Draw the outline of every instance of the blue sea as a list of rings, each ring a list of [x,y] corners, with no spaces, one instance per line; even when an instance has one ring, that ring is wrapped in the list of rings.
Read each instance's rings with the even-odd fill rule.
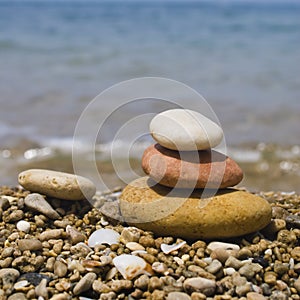
[[[16,184],[16,172],[29,166],[54,167],[62,169],[71,169],[63,164],[70,159],[74,131],[79,118],[88,104],[102,91],[120,82],[141,77],[160,77],[175,80],[191,87],[203,96],[216,114],[224,130],[229,155],[247,167],[245,185],[258,189],[272,189],[299,190],[300,164],[300,1],[216,1],[55,1],[13,1],[0,1],[0,184]],[[124,118],[115,116],[113,123],[105,128],[103,140],[98,141],[100,148],[97,159],[105,163],[108,159],[104,149],[109,149],[109,143],[116,138],[116,133],[124,124]],[[90,126],[105,119],[121,103],[108,99],[98,102],[91,116]],[[145,101],[141,110],[133,105],[126,108],[120,115],[134,116],[149,111],[153,112],[153,103]],[[128,142],[125,134],[118,136],[121,158],[123,145]],[[83,160],[90,156],[83,137],[82,144]],[[156,103],[155,109],[159,112],[163,107]],[[198,110],[198,103],[194,102],[191,107]],[[87,135],[90,128],[85,128]]]

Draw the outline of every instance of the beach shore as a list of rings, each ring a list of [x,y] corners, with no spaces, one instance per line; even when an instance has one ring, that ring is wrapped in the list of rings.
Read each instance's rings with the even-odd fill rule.
[[[183,242],[180,238],[154,236],[152,232],[146,232],[137,229],[131,232],[127,225],[105,216],[107,212],[104,203],[118,203],[120,189],[103,193],[98,191],[93,202],[94,207],[87,201],[70,201],[47,198],[48,203],[61,215],[58,219],[52,219],[27,207],[24,203],[24,198],[31,193],[20,188],[0,187],[0,194],[0,299],[37,299],[73,299],[229,299],[300,299],[300,249],[299,245],[300,231],[300,196],[295,193],[277,192],[257,193],[272,205],[272,223],[262,230],[249,235],[224,241],[240,250],[211,250],[211,241],[198,240],[188,241],[178,249],[169,253],[164,253],[161,247],[162,243],[169,244]],[[123,278],[114,265],[112,259],[123,254],[131,254],[135,249],[144,250],[137,254],[144,259],[151,269],[150,273],[138,275],[129,279]],[[87,244],[92,232],[102,228],[112,229],[124,237],[119,243],[110,245],[104,244],[91,248]],[[26,233],[17,228],[17,223],[22,220],[30,223],[30,229]],[[75,234],[70,235],[69,227],[74,229]]]

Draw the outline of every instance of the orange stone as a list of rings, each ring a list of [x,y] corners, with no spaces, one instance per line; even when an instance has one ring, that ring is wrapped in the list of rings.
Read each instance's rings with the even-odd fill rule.
[[[237,185],[243,179],[243,172],[236,162],[227,156],[213,150],[193,151],[183,151],[179,152],[165,148],[158,144],[154,144],[147,148],[143,154],[142,163],[142,167],[145,173],[151,177],[156,182],[168,187],[185,188],[205,188],[216,189],[230,187]]]

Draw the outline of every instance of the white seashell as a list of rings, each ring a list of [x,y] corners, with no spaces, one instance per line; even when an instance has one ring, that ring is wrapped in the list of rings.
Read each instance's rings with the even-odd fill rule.
[[[211,251],[213,251],[217,249],[232,250],[240,250],[240,249],[239,245],[235,244],[220,242],[212,242],[208,244],[207,249]]]
[[[16,291],[21,290],[23,289],[21,288],[28,286],[29,284],[30,283],[26,280],[21,280],[23,281],[19,281],[14,284],[14,288]]]
[[[172,253],[171,252],[179,249],[184,245],[187,243],[184,241],[183,242],[176,244],[169,245],[167,244],[161,244],[161,250],[166,254]]]
[[[132,255],[126,254],[122,254],[122,255],[115,257],[113,260],[114,265],[124,278],[130,280],[139,275],[142,274],[152,275],[153,273],[151,266],[143,259],[140,257]]]
[[[270,249],[266,249],[268,250],[265,250],[264,254],[267,255],[272,255],[272,250]]]
[[[94,247],[99,244],[109,244],[107,245],[117,244],[119,243],[120,235],[119,233],[111,229],[99,229],[92,233],[88,240],[88,244],[90,247]]]
[[[24,231],[22,232],[28,233],[30,230],[30,223],[24,220],[20,220],[17,224],[16,226],[19,231]]]
[[[101,217],[100,224],[103,226],[105,226],[109,224],[109,222],[103,217]]]

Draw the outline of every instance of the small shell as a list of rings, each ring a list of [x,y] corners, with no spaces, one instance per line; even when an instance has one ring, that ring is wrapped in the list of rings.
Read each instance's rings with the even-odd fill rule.
[[[187,243],[184,241],[183,242],[176,244],[169,245],[167,244],[161,244],[161,250],[166,254],[172,253],[171,252],[179,249],[184,245]]]
[[[105,226],[109,224],[108,220],[107,222],[106,219],[103,217],[101,217],[100,224],[103,226]]]
[[[111,229],[99,229],[92,233],[88,240],[88,245],[91,247],[95,247],[96,245],[103,244],[109,244],[107,245],[117,244],[119,243],[120,235],[119,233]]]
[[[22,290],[22,289],[30,284],[27,280],[21,280],[23,281],[19,281],[14,284],[14,289],[17,291]]]
[[[117,269],[125,279],[130,280],[139,275],[142,274],[152,275],[153,273],[151,266],[143,259],[140,257],[132,255],[127,254],[123,254],[119,256],[118,256],[113,259],[114,264]]]
[[[16,226],[19,231],[24,231],[22,232],[28,233],[30,230],[30,223],[24,220],[20,220],[17,224]]]

